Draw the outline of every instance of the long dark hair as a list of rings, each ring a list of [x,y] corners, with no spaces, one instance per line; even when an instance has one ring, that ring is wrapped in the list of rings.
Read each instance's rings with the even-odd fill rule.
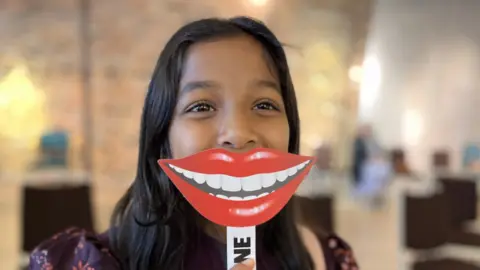
[[[172,158],[168,137],[169,128],[176,103],[178,89],[185,55],[192,44],[214,39],[243,35],[248,35],[262,44],[274,72],[278,75],[290,130],[289,139],[289,152],[299,154],[299,119],[296,99],[285,53],[281,44],[270,30],[261,22],[245,17],[237,17],[228,20],[212,18],[199,20],[185,25],[172,36],[161,53],[151,79],[143,110],[140,136],[137,174],[134,182],[116,206],[111,221],[110,239],[114,251],[121,261],[123,268],[140,270],[157,269],[179,270],[184,268],[190,248],[195,248],[195,241],[198,237],[201,229],[198,225],[198,215],[191,205],[186,201],[157,164],[158,158]],[[306,270],[313,269],[313,262],[300,237],[294,217],[292,201],[272,219],[256,229],[260,240],[267,251],[274,256],[284,269],[295,270]]]

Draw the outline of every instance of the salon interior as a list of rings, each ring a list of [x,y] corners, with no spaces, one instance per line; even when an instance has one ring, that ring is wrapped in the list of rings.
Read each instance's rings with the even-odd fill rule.
[[[480,125],[477,120],[480,104],[480,1],[468,0],[221,0],[188,1],[184,0],[49,0],[45,1],[1,0],[0,5],[0,227],[0,269],[10,270],[23,269],[28,263],[28,255],[38,242],[69,226],[80,226],[101,233],[109,227],[109,218],[115,204],[131,183],[136,171],[140,116],[153,65],[166,41],[182,24],[204,17],[246,15],[260,19],[267,24],[283,43],[288,44],[285,49],[296,91],[301,121],[301,155],[316,156],[316,164],[296,192],[302,214],[311,227],[337,233],[351,245],[361,270],[480,269],[480,225],[477,195],[480,167]],[[360,158],[359,151],[362,147],[375,157],[371,160]]]

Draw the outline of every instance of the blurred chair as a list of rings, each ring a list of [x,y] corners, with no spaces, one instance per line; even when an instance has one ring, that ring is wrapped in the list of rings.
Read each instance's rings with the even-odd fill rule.
[[[480,246],[480,235],[475,233],[469,232],[466,230],[465,226],[468,222],[475,221],[477,217],[477,190],[475,178],[461,177],[440,177],[439,180],[443,187],[443,191],[446,196],[450,211],[450,222],[451,230],[448,241],[452,243],[475,246]]]
[[[457,261],[456,260],[446,259],[440,259],[442,260],[430,261],[425,261],[417,264],[410,269],[413,270],[476,270],[480,269],[479,267],[475,265]]]
[[[300,219],[315,233],[320,236],[326,233],[334,232],[334,197],[331,195],[319,195],[319,196],[308,198],[307,197],[295,196],[291,199],[294,199],[299,211]]]
[[[322,171],[326,171],[331,170],[332,158],[332,150],[330,146],[331,145],[322,145],[315,150],[316,162],[316,166],[318,170]]]
[[[94,225],[91,198],[91,187],[87,184],[77,186],[59,185],[35,186],[25,186],[23,189],[23,209],[22,213],[23,237],[22,247],[23,251],[29,253],[41,242],[47,239],[57,233],[71,226],[80,227],[94,232]]]
[[[323,144],[315,149],[316,164],[311,170],[297,191],[296,195],[292,197],[297,208],[298,218],[315,233],[318,237],[322,238],[325,234],[334,231],[334,216],[333,211],[334,197],[332,189],[332,181],[335,177],[332,171],[332,150],[331,146],[327,144]]]
[[[404,150],[402,149],[393,149],[391,152],[391,163],[395,174],[398,175],[408,175],[410,174],[410,170],[407,163]]]
[[[339,182],[339,175],[332,168],[332,152],[331,148],[328,144],[324,144],[315,149],[314,154],[316,158],[316,162],[309,172],[296,191],[296,195],[303,197],[315,198],[320,197],[331,196],[335,187]]]
[[[480,267],[472,263],[454,258],[445,258],[438,252],[440,248],[447,244],[450,231],[451,212],[446,194],[436,194],[426,197],[419,197],[405,196],[405,246],[409,249],[414,251],[415,255],[415,259],[411,264],[411,270],[478,270]]]
[[[451,225],[458,228],[465,224],[465,222],[474,221],[477,217],[477,186],[475,178],[459,177],[439,177],[439,181],[443,187],[443,191],[446,195],[451,209],[452,209],[451,221]]]
[[[450,156],[448,151],[446,150],[435,150],[432,156],[432,166],[434,170],[448,171],[450,168]]]
[[[406,196],[405,201],[406,205],[405,210],[406,217],[405,222],[405,245],[410,249],[423,251],[433,249],[445,243],[446,243],[447,237],[449,230],[449,213],[448,204],[446,198],[443,194],[437,194],[427,197],[418,197]]]

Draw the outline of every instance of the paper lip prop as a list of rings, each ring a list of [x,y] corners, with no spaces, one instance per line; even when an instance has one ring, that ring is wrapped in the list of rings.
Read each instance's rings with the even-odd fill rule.
[[[157,162],[190,204],[202,215],[209,220],[222,226],[239,227],[256,226],[266,222],[272,218],[284,207],[295,192],[299,185],[309,172],[314,163],[315,157],[297,155],[267,148],[256,148],[244,153],[232,152],[225,149],[216,148],[200,152],[191,156],[179,159],[161,159]]]

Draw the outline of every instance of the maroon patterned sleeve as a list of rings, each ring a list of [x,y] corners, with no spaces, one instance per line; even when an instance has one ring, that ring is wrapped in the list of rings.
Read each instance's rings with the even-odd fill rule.
[[[40,244],[32,253],[30,257],[30,270],[91,270],[99,270],[106,269],[111,270],[120,269],[120,265],[118,261],[112,254],[105,243],[96,235],[77,228],[71,228],[54,236]]]
[[[358,265],[353,252],[351,248],[344,240],[339,237],[335,235],[330,235],[327,239],[326,243],[329,250],[335,262],[335,269],[348,270],[358,270],[360,269]]]

